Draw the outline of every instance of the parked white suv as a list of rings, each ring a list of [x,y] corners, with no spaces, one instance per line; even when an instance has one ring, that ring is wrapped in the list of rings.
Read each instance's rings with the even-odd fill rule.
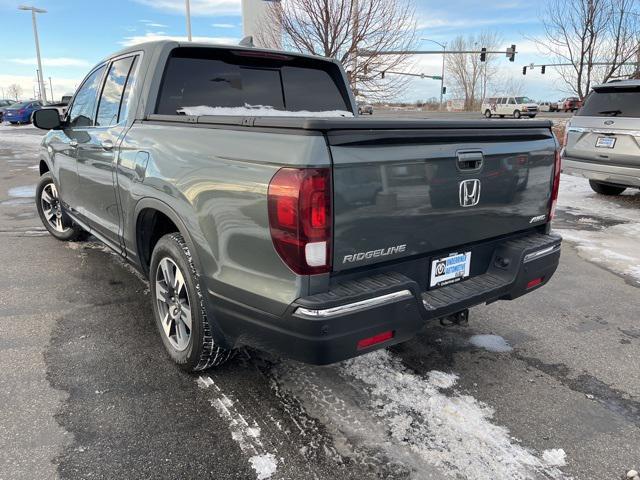
[[[496,115],[503,119],[506,116],[512,116],[515,118],[520,118],[526,116],[533,118],[538,114],[539,108],[535,102],[527,97],[521,96],[507,96],[503,97],[493,97],[485,99],[482,104],[481,110],[486,118],[490,118]]]
[[[588,179],[591,187],[595,192],[605,195],[618,195],[628,188],[640,188],[640,80],[627,80],[608,83],[594,87],[582,106],[566,127],[565,146],[562,152],[563,162],[563,172]]]

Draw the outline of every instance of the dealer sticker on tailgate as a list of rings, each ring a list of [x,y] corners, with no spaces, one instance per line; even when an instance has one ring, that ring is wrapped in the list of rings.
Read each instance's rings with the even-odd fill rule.
[[[470,266],[471,252],[461,253],[457,253],[441,258],[433,260],[431,266],[430,287],[442,286],[459,281],[469,276]]]

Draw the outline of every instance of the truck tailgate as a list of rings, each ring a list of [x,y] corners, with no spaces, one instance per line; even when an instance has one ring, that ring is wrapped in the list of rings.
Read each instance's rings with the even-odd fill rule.
[[[521,121],[517,127],[511,121],[503,127],[500,121],[479,121],[471,125],[451,125],[445,128],[403,129],[375,128],[375,122],[368,128],[333,130],[326,133],[333,160],[334,208],[334,272],[415,255],[420,255],[451,249],[452,254],[455,247],[527,229],[548,222],[556,143],[548,124]]]

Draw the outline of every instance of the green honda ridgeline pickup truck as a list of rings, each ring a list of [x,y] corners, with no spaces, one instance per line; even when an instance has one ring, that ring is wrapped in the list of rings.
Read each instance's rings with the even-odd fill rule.
[[[162,341],[173,361],[193,372],[223,363],[235,348],[246,345],[314,364],[329,364],[411,339],[427,321],[445,318],[482,303],[516,298],[548,282],[559,262],[561,238],[550,233],[560,175],[558,147],[549,122],[534,121],[361,119],[341,65],[330,59],[244,47],[162,41],[127,48],[98,64],[81,83],[62,121],[54,110],[36,111],[35,125],[48,131],[42,142],[36,202],[44,226],[59,240],[73,240],[88,231],[133,264],[149,278],[153,312]]]

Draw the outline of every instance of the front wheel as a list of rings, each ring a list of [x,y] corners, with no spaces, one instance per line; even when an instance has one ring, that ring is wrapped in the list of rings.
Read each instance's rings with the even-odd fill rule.
[[[63,241],[69,241],[74,240],[82,235],[83,230],[70,219],[65,213],[59,198],[58,191],[53,179],[52,175],[48,172],[41,177],[36,187],[36,205],[38,213],[43,224],[50,234],[56,238]]]
[[[488,109],[484,112],[484,116],[487,118],[491,118],[492,116],[492,114],[490,110]]]
[[[230,356],[232,351],[215,344],[212,331],[212,319],[207,318],[198,274],[193,264],[191,253],[182,236],[178,232],[164,235],[157,243],[152,254],[150,273],[150,281],[155,321],[165,348],[172,360],[184,370],[191,372],[199,371],[223,364]]]
[[[520,119],[521,117],[521,112],[519,110],[515,110],[513,114],[514,118],[516,119]]]
[[[593,191],[599,194],[610,196],[618,195],[625,191],[626,187],[611,185],[592,180],[589,180],[589,184]]]

